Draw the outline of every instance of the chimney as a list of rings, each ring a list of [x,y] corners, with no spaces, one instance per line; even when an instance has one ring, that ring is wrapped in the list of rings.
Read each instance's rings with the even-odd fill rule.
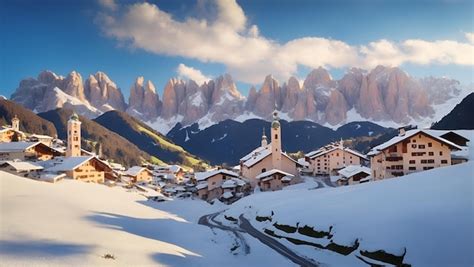
[[[401,127],[397,130],[399,130],[399,136],[404,136],[406,132],[405,129],[405,127]]]

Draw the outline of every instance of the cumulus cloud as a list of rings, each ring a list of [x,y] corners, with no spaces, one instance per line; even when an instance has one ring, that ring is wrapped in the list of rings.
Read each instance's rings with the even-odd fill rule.
[[[180,77],[193,80],[200,85],[207,81],[208,81],[212,78],[206,76],[199,70],[192,67],[187,66],[184,64],[179,64],[176,70],[178,74]]]
[[[100,0],[98,1],[101,6],[106,9],[108,9],[112,11],[116,11],[118,7],[118,6],[115,2],[114,0]]]
[[[206,3],[213,6],[214,14],[207,14],[197,17],[188,17],[182,20],[177,20],[170,14],[162,10],[156,5],[148,3],[137,3],[123,6],[120,13],[109,8],[110,12],[98,14],[99,20],[103,30],[107,35],[135,48],[143,49],[155,54],[184,57],[205,62],[212,62],[224,64],[237,80],[250,83],[260,83],[263,76],[270,73],[279,79],[285,79],[297,73],[298,66],[336,68],[353,67],[371,68],[380,65],[398,66],[404,63],[424,64],[449,64],[474,65],[474,33],[467,33],[466,38],[469,42],[460,42],[448,40],[429,41],[421,40],[405,40],[401,42],[395,42],[388,40],[377,40],[366,45],[356,46],[341,41],[318,37],[308,37],[291,40],[285,43],[279,43],[261,35],[257,25],[250,24],[243,10],[235,0],[201,0],[198,4]],[[180,65],[182,71],[189,67]],[[198,74],[198,69],[193,75]]]

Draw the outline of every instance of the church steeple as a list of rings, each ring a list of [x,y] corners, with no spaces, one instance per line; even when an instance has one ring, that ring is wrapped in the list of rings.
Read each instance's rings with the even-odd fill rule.
[[[19,127],[20,121],[18,117],[17,116],[16,114],[12,119],[12,129],[16,131],[19,131]]]
[[[281,169],[281,129],[277,110],[275,109],[273,113],[273,121],[271,125],[271,140],[272,156],[272,160],[273,168],[277,169]]]
[[[261,142],[261,146],[264,147],[268,145],[267,136],[265,134],[265,128],[263,128],[262,138]]]
[[[67,140],[66,157],[76,157],[81,156],[81,123],[79,120],[79,116],[74,112],[68,121],[67,126]]]

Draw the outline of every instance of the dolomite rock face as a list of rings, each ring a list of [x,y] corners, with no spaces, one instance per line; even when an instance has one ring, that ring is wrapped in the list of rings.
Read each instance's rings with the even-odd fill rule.
[[[332,90],[330,93],[328,103],[325,112],[326,122],[333,125],[337,124],[342,121],[346,121],[346,115],[348,110],[348,106],[347,104],[344,96],[340,91],[336,90]]]
[[[146,121],[152,120],[158,117],[161,107],[161,102],[154,86],[152,82],[150,81],[145,82],[144,77],[138,77],[135,82],[132,86],[130,90],[129,105],[127,112],[134,114],[142,119]]]
[[[402,125],[414,120],[432,118],[434,111],[433,107],[459,97],[462,91],[459,81],[446,78],[429,77],[421,79],[411,77],[399,68],[379,66],[369,71],[355,68],[349,69],[340,80],[333,79],[327,70],[321,67],[311,70],[302,83],[295,77],[291,77],[282,84],[272,75],[267,75],[259,87],[251,86],[247,98],[241,95],[231,75],[225,74],[200,84],[194,81],[175,78],[169,79],[163,89],[162,102],[153,83],[139,76],[130,89],[129,103],[127,104],[120,89],[104,72],[98,72],[89,76],[84,82],[80,74],[74,70],[64,78],[50,71],[43,71],[35,78],[28,78],[21,81],[11,99],[37,112],[41,112],[60,107],[69,107],[88,117],[94,117],[111,109],[125,110],[130,114],[146,121],[173,124],[180,122],[185,125],[198,122],[208,125],[227,119],[235,119],[242,115],[252,114],[265,119],[271,119],[273,110],[279,110],[283,118],[293,120],[311,120],[322,124],[339,125],[351,120],[348,114],[356,114],[363,119],[374,121],[390,121]]]
[[[75,71],[72,71],[66,78],[64,81],[63,87],[61,89],[67,94],[76,98],[81,101],[87,101],[85,95],[84,88],[81,75]]]
[[[265,79],[263,84],[260,90],[258,91],[257,96],[255,103],[254,112],[255,114],[265,118],[269,117],[272,113],[274,109],[281,107],[281,88],[279,85],[278,81],[274,79],[272,75],[268,75]]]
[[[116,110],[125,111],[126,107],[127,107],[121,90],[117,86],[104,72],[98,72],[93,75],[89,75],[88,79],[85,82],[84,88],[86,97],[91,105],[98,108],[104,112],[110,110]]]

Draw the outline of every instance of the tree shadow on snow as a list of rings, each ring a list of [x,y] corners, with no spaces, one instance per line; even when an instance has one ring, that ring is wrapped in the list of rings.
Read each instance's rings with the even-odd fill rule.
[[[88,254],[92,250],[93,246],[67,243],[44,239],[45,240],[26,240],[28,239],[19,241],[15,240],[0,240],[0,255],[8,255],[18,257],[66,257],[75,255]]]
[[[150,256],[155,262],[162,264],[177,265],[190,264],[203,257],[198,253],[190,250],[199,250],[199,247],[189,248],[184,248],[194,243],[191,240],[202,237],[198,236],[193,236],[194,231],[192,227],[196,226],[185,221],[181,222],[170,218],[138,218],[117,214],[102,212],[97,212],[96,214],[86,217],[91,221],[98,223],[109,229],[114,229],[157,241],[156,247],[158,251]]]

